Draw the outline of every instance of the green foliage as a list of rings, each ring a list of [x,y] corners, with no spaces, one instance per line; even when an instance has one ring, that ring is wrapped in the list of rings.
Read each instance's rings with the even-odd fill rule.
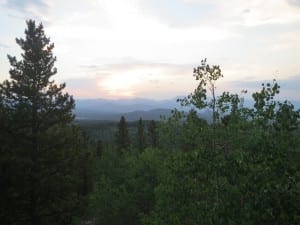
[[[128,130],[126,121],[124,116],[122,116],[118,125],[118,129],[116,133],[116,145],[119,152],[120,153],[121,153],[129,149],[130,143],[129,133]]]
[[[299,110],[295,110],[293,105],[287,101],[281,102],[275,100],[275,96],[279,93],[280,86],[275,82],[262,85],[262,90],[253,94],[255,103],[254,108],[245,108],[243,104],[243,98],[236,94],[225,92],[210,102],[206,101],[206,84],[202,77],[198,77],[200,83],[195,92],[180,101],[185,105],[191,104],[200,109],[204,107],[213,107],[213,114],[215,118],[212,125],[202,123],[198,120],[196,111],[192,110],[187,116],[175,110],[172,117],[162,123],[162,139],[166,145],[162,145],[165,149],[182,150],[189,149],[185,153],[176,151],[168,159],[159,177],[159,184],[155,189],[155,203],[154,210],[143,218],[143,224],[284,224],[297,224],[299,207],[299,149]]]
[[[137,148],[140,152],[144,150],[146,146],[146,138],[145,134],[144,125],[142,119],[140,118],[137,125],[137,131],[136,136],[137,144]]]
[[[172,116],[167,119],[163,119],[160,124],[159,131],[159,140],[160,146],[164,149],[168,150],[173,151],[179,150],[182,142],[182,124],[183,112],[181,112],[176,109],[172,112]]]
[[[161,121],[159,130],[160,146],[164,149],[171,151],[181,150],[184,151],[196,150],[199,146],[210,146],[210,137],[212,134],[212,129],[209,128],[207,121],[203,119],[198,117],[197,111],[195,109],[191,109],[188,114],[174,109],[172,117]]]
[[[198,109],[202,109],[207,107],[211,108],[213,112],[212,119],[214,125],[217,121],[217,116],[216,107],[217,99],[215,91],[216,87],[216,81],[224,76],[221,71],[220,66],[216,65],[210,66],[205,59],[201,61],[201,65],[194,69],[194,73],[193,75],[198,82],[199,82],[194,92],[190,94],[186,97],[182,99],[177,100],[184,106],[192,105]],[[211,94],[211,99],[208,99],[207,92],[209,91]]]
[[[208,135],[207,131],[208,126],[207,122],[203,119],[199,118],[197,114],[197,110],[191,109],[187,115],[186,114],[185,119],[182,123],[181,134],[182,139],[180,145],[180,149],[183,151],[191,151],[196,149],[200,147],[200,146],[204,146],[208,145],[207,140]]]
[[[151,147],[154,148],[158,147],[158,134],[157,125],[155,121],[153,120],[151,120],[148,126],[148,134],[149,142]]]
[[[96,189],[91,199],[92,204],[91,213],[97,224],[141,224],[140,220],[152,210],[154,205],[154,189],[158,183],[157,179],[163,163],[164,153],[156,149],[145,149],[145,151],[134,154],[123,154],[121,158],[119,154],[112,149],[108,149],[104,153],[102,158],[97,160],[97,182]]]
[[[274,123],[273,119],[275,115],[277,107],[277,103],[274,98],[280,91],[280,86],[273,79],[273,83],[262,84],[262,88],[260,92],[253,93],[253,95],[252,96],[255,102],[254,107],[253,113],[253,117],[254,121],[259,123],[258,124],[263,128],[271,127],[269,125]]]
[[[74,106],[74,99],[68,94],[62,92],[66,84],[56,85],[51,78],[57,71],[53,64],[56,60],[52,53],[54,46],[45,35],[42,24],[36,26],[34,21],[28,20],[25,39],[16,39],[17,44],[23,49],[22,58],[19,62],[15,57],[7,56],[12,67],[9,72],[11,79],[3,82],[0,86],[0,139],[1,143],[0,152],[1,156],[0,165],[1,188],[0,219],[2,224],[71,224],[75,217],[79,217],[84,213],[87,180],[83,175],[81,167],[87,172],[86,165],[90,164],[90,159],[87,155],[86,148],[80,132],[77,128],[71,125],[74,117],[72,113]]]
[[[96,144],[96,155],[99,157],[101,157],[103,152],[103,144],[101,140],[98,140]]]
[[[220,66],[209,66],[204,59],[201,66],[195,69],[194,74],[199,83],[195,91],[184,99],[179,100],[183,105],[192,106],[188,113],[179,111],[175,109],[172,117],[162,120],[157,126],[151,121],[148,127],[148,134],[151,146],[157,146],[159,136],[159,149],[146,149],[142,151],[132,151],[129,144],[123,154],[119,154],[118,150],[103,148],[102,157],[97,159],[96,186],[91,199],[91,216],[97,224],[142,224],[146,225],[185,224],[242,224],[246,225],[267,224],[296,224],[299,220],[299,174],[300,144],[299,113],[289,101],[280,102],[275,99],[281,87],[275,82],[264,84],[261,90],[253,94],[255,104],[253,108],[245,108],[243,95],[248,91],[242,91],[241,95],[224,92],[218,97],[215,93],[215,84],[222,76]],[[199,118],[198,114],[200,109],[207,109],[212,110],[212,120],[208,121]],[[137,139],[144,136],[143,123],[140,119],[138,126]],[[118,129],[123,126],[120,121]]]
[[[187,153],[177,153],[167,161],[163,171],[160,175],[159,184],[155,191],[155,205],[153,210],[150,215],[143,217],[144,224],[254,224],[297,224],[297,217],[299,194],[296,179],[299,183],[299,175],[296,175],[295,162],[276,156],[269,157],[263,160],[262,155],[253,157],[253,153],[236,152],[226,155],[222,152],[206,150],[198,150]]]
[[[4,224],[82,224],[82,217],[97,224],[165,225],[198,224],[208,225],[225,224],[237,225],[282,224],[299,224],[300,134],[299,124],[300,114],[289,101],[277,102],[276,97],[280,91],[280,87],[274,79],[272,83],[263,84],[260,91],[253,93],[254,108],[245,108],[243,95],[224,92],[219,96],[216,95],[216,82],[223,76],[220,67],[207,65],[206,59],[201,61],[201,66],[195,68],[193,76],[199,82],[194,92],[179,101],[184,106],[191,106],[189,113],[174,110],[171,118],[163,120],[158,124],[150,120],[146,134],[143,120],[130,124],[130,130],[124,116],[116,126],[112,123],[100,124],[81,124],[85,128],[86,134],[72,123],[74,118],[72,111],[74,104],[73,97],[63,92],[66,84],[56,85],[51,78],[57,73],[54,63],[56,59],[52,53],[54,46],[45,35],[42,25],[36,26],[35,21],[27,21],[26,38],[16,40],[23,51],[22,60],[9,56],[11,79],[3,82],[0,86],[0,201],[0,221]],[[199,110],[207,109],[212,111],[212,119],[208,122],[198,117]],[[137,151],[132,150],[130,139],[134,134]],[[109,146],[109,141],[113,138],[111,134],[115,134],[115,146]],[[147,148],[146,135],[151,148]],[[88,207],[89,215],[85,214]]]

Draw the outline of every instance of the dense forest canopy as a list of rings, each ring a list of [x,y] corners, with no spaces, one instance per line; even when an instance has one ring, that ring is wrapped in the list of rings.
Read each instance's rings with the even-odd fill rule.
[[[243,224],[247,225],[268,224],[298,224],[300,220],[299,170],[300,162],[300,133],[299,126],[300,112],[290,101],[279,101],[280,87],[276,80],[262,84],[260,91],[251,94],[254,102],[254,107],[245,106],[244,101],[245,90],[240,94],[225,91],[220,95],[216,94],[216,84],[222,81],[223,74],[220,65],[210,65],[205,58],[198,67],[194,68],[193,75],[197,82],[196,88],[187,96],[177,101],[191,109],[188,113],[174,109],[170,118],[163,118],[159,121],[145,121],[141,118],[135,122],[128,123],[125,117],[121,117],[119,123],[91,124],[74,122],[73,110],[75,102],[72,96],[64,92],[65,84],[56,84],[53,78],[57,71],[54,65],[56,59],[53,54],[54,45],[45,34],[43,25],[28,19],[24,39],[20,38],[15,40],[22,50],[20,61],[14,56],[8,56],[11,67],[9,80],[4,81],[0,86],[0,219],[2,224],[26,224],[30,225],[49,224],[99,224],[114,225],[127,224],[156,225]],[[210,122],[198,117],[198,112],[202,109],[210,109],[212,113]],[[96,132],[104,134],[100,139]]]

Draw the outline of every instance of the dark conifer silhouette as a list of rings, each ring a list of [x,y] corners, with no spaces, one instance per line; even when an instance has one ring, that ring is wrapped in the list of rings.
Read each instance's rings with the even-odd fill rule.
[[[153,147],[158,147],[158,134],[156,124],[157,123],[153,120],[151,120],[148,126],[148,134],[150,142],[150,145]]]
[[[46,224],[69,224],[72,220],[72,216],[78,212],[80,201],[77,193],[80,181],[77,172],[80,155],[79,151],[80,143],[80,136],[78,136],[78,130],[71,126],[74,117],[72,113],[74,106],[74,99],[68,94],[62,92],[66,84],[56,85],[51,77],[58,72],[54,65],[56,59],[52,52],[54,45],[44,33],[43,24],[36,25],[35,21],[29,19],[25,33],[25,39],[20,38],[15,40],[23,52],[19,61],[16,57],[8,56],[11,67],[10,72],[10,79],[0,84],[0,117],[1,165],[0,175],[5,181],[7,186],[1,186],[0,221],[4,224],[29,224],[33,225]]]
[[[146,139],[145,135],[144,126],[142,119],[140,118],[137,125],[137,131],[136,135],[137,143],[137,147],[140,152],[144,150],[146,147]]]
[[[122,116],[118,125],[118,129],[116,133],[116,143],[117,149],[120,153],[128,149],[130,145],[130,141],[129,134],[126,121],[124,116]]]
[[[101,157],[103,153],[103,142],[100,140],[98,140],[96,144],[96,153],[98,157]]]

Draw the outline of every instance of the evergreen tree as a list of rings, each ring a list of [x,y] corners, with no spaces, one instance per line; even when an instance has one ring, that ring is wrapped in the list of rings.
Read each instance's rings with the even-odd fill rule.
[[[144,125],[142,119],[140,118],[137,125],[137,131],[136,135],[137,143],[137,147],[140,152],[144,150],[146,146],[146,140],[145,136]]]
[[[148,134],[150,142],[150,145],[153,147],[158,147],[158,136],[156,122],[153,120],[151,120],[148,126]]]
[[[130,141],[129,134],[126,121],[124,116],[122,116],[118,125],[118,129],[116,133],[116,141],[117,149],[120,153],[125,150],[129,150],[128,149],[130,145]]]
[[[185,121],[181,123],[183,124],[181,134],[182,137],[181,150],[185,151],[185,152],[197,149],[200,146],[207,146],[206,139],[207,139],[205,131],[207,127],[207,121],[198,117],[197,112],[196,110],[192,108],[186,116]]]
[[[103,153],[103,144],[102,140],[98,140],[96,144],[96,155],[99,157],[101,157]]]
[[[10,72],[10,79],[0,84],[0,135],[1,147],[0,176],[5,184],[1,184],[0,222],[4,224],[28,224],[32,225],[45,224],[71,224],[74,214],[79,214],[79,207],[81,202],[78,190],[81,180],[78,169],[81,158],[81,137],[77,128],[70,125],[74,117],[72,113],[74,106],[74,99],[68,94],[62,92],[66,84],[56,85],[51,78],[58,72],[54,65],[56,59],[52,52],[54,45],[44,33],[43,24],[36,25],[35,21],[29,20],[25,31],[26,39],[16,39],[17,44],[22,48],[22,59],[18,61],[16,57],[8,56],[11,67]]]

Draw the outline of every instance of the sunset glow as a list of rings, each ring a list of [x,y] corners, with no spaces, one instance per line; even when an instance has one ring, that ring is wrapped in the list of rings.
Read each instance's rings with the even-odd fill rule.
[[[224,76],[219,87],[227,87],[234,92],[249,88],[253,82],[260,82],[276,78],[289,90],[286,97],[296,97],[289,95],[300,89],[295,83],[300,83],[300,0],[269,0],[245,1],[231,0],[227,1],[191,0],[175,0],[171,2],[164,0],[81,0],[76,1],[42,0],[18,0],[14,1],[0,0],[0,26],[5,28],[0,31],[0,76],[1,82],[8,77],[9,65],[6,54],[19,56],[20,52],[15,42],[15,37],[24,37],[25,20],[31,18],[43,23],[47,34],[55,45],[54,53],[58,59],[56,65],[59,72],[55,80],[67,83],[68,91],[78,98],[125,98],[142,97],[163,99],[191,92],[195,85],[192,75],[193,68],[199,65],[202,59],[207,58],[209,64],[217,64],[221,66]]]

